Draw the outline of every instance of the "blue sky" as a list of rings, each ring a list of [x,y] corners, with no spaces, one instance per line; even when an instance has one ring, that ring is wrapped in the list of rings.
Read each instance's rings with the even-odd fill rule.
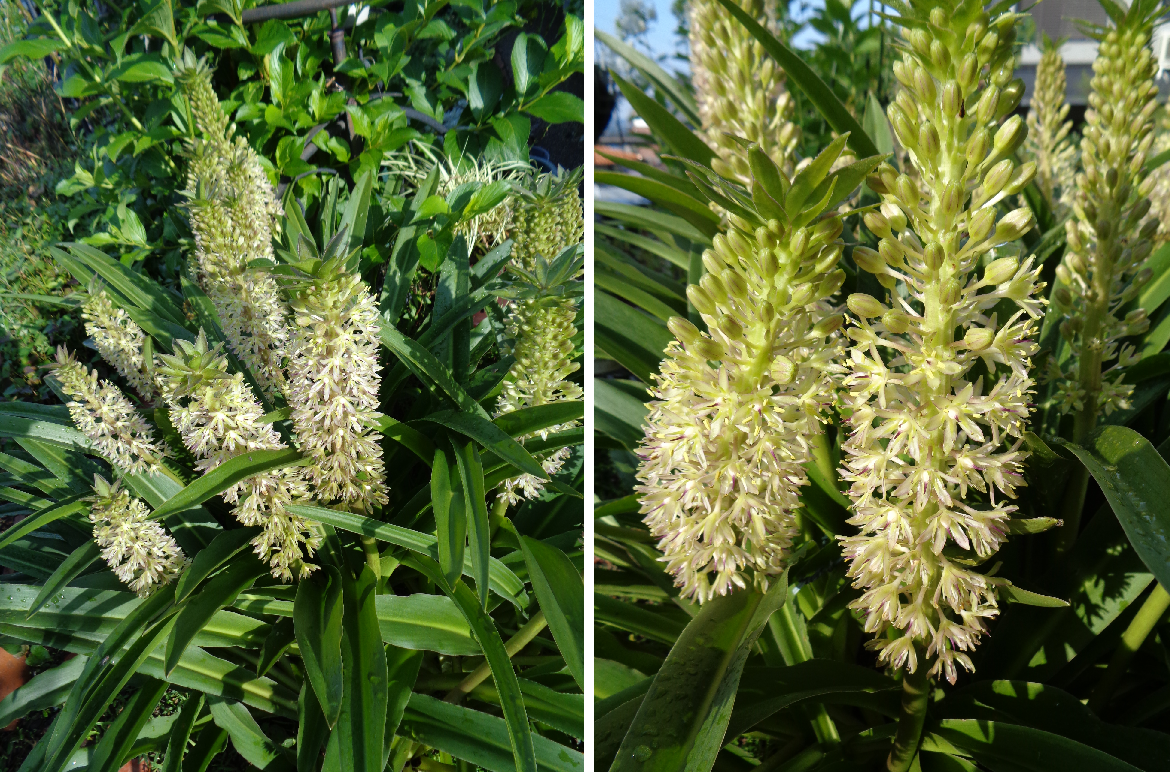
[[[649,0],[655,5],[658,20],[651,25],[646,39],[654,53],[675,53],[676,38],[674,34],[676,20],[671,11],[671,0]],[[617,34],[614,23],[620,11],[620,0],[596,0],[593,5],[594,9],[594,23],[596,28],[612,34]],[[814,33],[806,29],[796,36],[794,43],[796,47],[805,47],[812,42]],[[815,2],[810,5],[823,5]]]

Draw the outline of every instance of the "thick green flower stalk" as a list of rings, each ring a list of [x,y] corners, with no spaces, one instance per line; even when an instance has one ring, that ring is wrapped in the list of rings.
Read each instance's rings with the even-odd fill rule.
[[[177,340],[175,356],[159,355],[158,373],[159,387],[170,407],[170,418],[188,450],[199,460],[195,468],[203,474],[248,451],[283,449],[287,447],[271,424],[263,420],[264,412],[239,373],[229,375],[227,361],[217,347],[209,348],[202,331],[195,344]],[[286,581],[308,576],[316,568],[304,561],[313,554],[321,540],[309,522],[288,512],[287,505],[309,501],[309,492],[302,467],[285,467],[249,477],[222,492],[225,502],[236,505],[233,513],[240,523],[264,529],[252,542],[256,554],[269,563],[273,577]]]
[[[1069,136],[1073,121],[1067,119],[1070,108],[1066,101],[1067,84],[1065,63],[1059,51],[1060,45],[1045,35],[1042,55],[1037,67],[1035,84],[1027,118],[1028,135],[1024,150],[1036,164],[1036,183],[1048,204],[1060,218],[1071,205],[1076,165],[1076,149]]]
[[[796,530],[800,486],[808,484],[804,464],[811,459],[810,445],[834,400],[842,318],[828,301],[841,287],[846,274],[836,266],[843,250],[841,214],[834,210],[836,203],[853,189],[876,159],[851,181],[825,176],[844,148],[845,138],[838,139],[792,182],[758,146],[749,155],[756,173],[752,199],[732,200],[707,192],[728,214],[728,224],[702,257],[707,272],[699,284],[688,287],[688,297],[709,328],[705,333],[678,316],[667,325],[677,338],[668,345],[649,407],[637,478],[642,513],[683,596],[701,602],[745,588],[766,589],[773,577],[782,573]],[[756,211],[753,199],[772,208]]]
[[[203,61],[196,63],[188,53],[185,63],[176,73],[187,94],[196,124],[203,137],[193,140],[187,190],[191,226],[196,242],[195,258],[199,283],[215,305],[231,350],[247,365],[268,397],[273,397],[282,389],[285,378],[282,369],[289,335],[286,322],[287,309],[271,274],[252,265],[253,261],[273,261],[272,234],[282,211],[259,159],[243,137],[233,137],[235,126],[229,124],[211,85],[211,74]]]
[[[1076,413],[1074,439],[1079,442],[1095,425],[1099,413],[1127,407],[1133,386],[1122,383],[1117,368],[1135,361],[1133,347],[1121,345],[1125,338],[1147,331],[1149,322],[1144,309],[1133,309],[1122,315],[1121,309],[1137,296],[1152,273],[1145,267],[1159,223],[1147,218],[1151,205],[1148,197],[1155,182],[1142,169],[1151,151],[1158,88],[1154,81],[1158,65],[1150,45],[1158,5],[1136,1],[1114,28],[1099,31],[1100,41],[1081,146],[1082,173],[1078,174],[1074,216],[1067,224],[1067,251],[1056,273],[1061,286],[1054,298],[1066,318],[1061,331],[1074,353],[1058,383],[1063,410]]]
[[[690,17],[690,63],[705,139],[718,155],[712,166],[720,175],[750,185],[751,175],[747,151],[731,136],[743,138],[755,143],[782,169],[790,173],[795,162],[794,154],[801,132],[791,120],[795,105],[784,85],[785,74],[754,37],[716,0],[693,0],[688,4]],[[766,28],[770,21],[764,0],[738,0],[739,6]]]
[[[91,441],[93,449],[125,473],[134,474],[156,472],[160,470],[161,459],[168,455],[166,448],[155,440],[152,428],[141,416],[123,393],[109,381],[98,382],[98,374],[79,362],[65,347],[58,347],[54,374],[62,389],[72,399],[67,404],[74,425]]]
[[[578,188],[581,183],[583,171],[579,168],[571,172],[560,170],[556,173],[541,174],[517,186],[513,209],[513,218],[509,233],[514,242],[512,250],[512,260],[515,265],[531,273],[535,271],[537,255],[551,261],[566,248],[582,242],[584,233],[583,205]]]
[[[581,283],[573,280],[581,269],[582,259],[572,252],[560,256],[550,264],[541,257],[536,258],[536,272],[516,271],[521,289],[511,306],[507,324],[507,335],[515,341],[512,353],[515,359],[497,403],[497,416],[525,408],[567,400],[583,399],[582,389],[567,378],[580,367],[573,359],[577,303],[574,296],[580,292]],[[503,482],[501,494],[509,505],[540,497],[546,482],[532,475],[525,474]],[[550,476],[556,474],[572,454],[570,448],[562,448],[542,460],[542,467]],[[580,424],[575,421],[549,427],[534,434],[521,437],[521,441],[537,436],[544,440],[549,434],[567,430]]]
[[[95,474],[94,494],[90,499],[90,519],[94,526],[94,539],[101,551],[102,557],[120,580],[141,597],[146,597],[163,585],[168,584],[176,579],[190,562],[174,540],[159,523],[151,519],[149,511],[144,503],[121,488],[119,480],[111,484]]]
[[[290,348],[288,399],[301,452],[313,462],[304,468],[306,476],[313,484],[315,498],[321,502],[342,502],[356,511],[367,512],[387,502],[384,465],[375,425],[381,376],[378,361],[380,338],[380,318],[375,301],[359,275],[346,270],[344,254],[317,263],[310,279],[294,292],[291,305],[295,315],[295,332]]]
[[[954,683],[957,664],[972,670],[969,653],[985,632],[984,621],[998,613],[995,578],[968,567],[991,557],[1005,540],[1025,453],[1020,450],[1034,383],[1029,374],[1036,320],[1041,314],[1039,268],[1015,258],[1013,243],[1034,226],[1030,210],[1020,208],[998,219],[996,204],[1019,192],[1035,176],[1035,163],[1017,166],[1011,157],[1025,140],[1025,122],[1012,114],[1024,90],[1014,76],[1013,44],[1018,14],[1008,12],[990,19],[979,2],[915,0],[903,8],[905,48],[893,71],[904,88],[887,112],[899,141],[908,149],[922,186],[887,166],[869,183],[882,197],[881,211],[865,215],[865,224],[880,240],[879,251],[856,247],[854,260],[891,291],[886,304],[867,294],[850,295],[847,304],[854,317],[844,399],[850,432],[841,446],[857,535],[842,538],[850,578],[865,592],[851,607],[863,614],[880,660],[913,675],[921,667]],[[997,257],[979,272],[981,260]]]
[[[95,278],[95,284],[91,286],[89,296],[82,308],[85,329],[104,360],[113,366],[142,397],[150,400],[155,394],[150,374],[145,367],[144,348],[147,336],[123,309],[115,307],[108,295]]]

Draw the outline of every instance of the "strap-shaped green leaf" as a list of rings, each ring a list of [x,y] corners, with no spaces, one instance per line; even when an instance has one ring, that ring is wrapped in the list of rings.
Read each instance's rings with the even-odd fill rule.
[[[600,215],[624,222],[637,228],[652,231],[661,231],[682,237],[697,244],[709,244],[710,240],[706,235],[682,218],[644,207],[612,202],[598,201],[595,205],[595,212]]]
[[[128,752],[168,687],[167,681],[146,677],[139,690],[108,727],[98,743],[89,766],[96,772],[115,772],[121,768]]]
[[[453,587],[447,584],[439,572],[437,564],[428,558],[411,556],[408,561],[429,577],[454,601],[467,620],[489,664],[494,682],[500,697],[500,702],[513,754],[515,769],[519,772],[535,772],[537,768],[532,736],[515,670],[494,621],[483,609],[475,593],[461,581]]]
[[[520,536],[519,540],[533,588],[561,654],[578,685],[585,689],[584,652],[585,627],[584,614],[584,584],[577,569],[562,551],[530,537]]]
[[[460,410],[479,415],[485,419],[490,420],[486,412],[454,379],[451,374],[430,351],[388,324],[381,327],[381,337],[383,344],[414,372],[423,382],[434,386]]]
[[[101,559],[101,550],[94,541],[87,541],[75,550],[65,559],[45,582],[26,615],[29,619],[39,610],[59,591]]]
[[[655,61],[624,41],[596,28],[595,36],[637,69],[652,83],[666,94],[692,125],[698,126],[702,123],[697,104],[694,99],[677,80],[664,71]]]
[[[0,703],[0,720],[4,726],[32,712],[56,706],[64,701],[85,665],[87,657],[81,656],[69,660],[49,670],[43,671],[7,695]]]
[[[446,703],[432,697],[416,693],[411,696],[401,724],[402,731],[414,740],[446,752],[492,772],[514,772],[517,768],[510,746],[508,730],[504,720],[482,712]],[[541,772],[585,772],[584,758],[581,753],[539,735],[532,736],[537,768]]]
[[[440,446],[436,447],[432,465],[430,486],[432,511],[435,518],[439,564],[448,582],[453,583],[461,577],[464,563],[467,532],[467,513],[466,498],[458,475],[454,452],[446,438],[441,438]]]
[[[261,531],[259,527],[245,527],[219,533],[207,547],[198,553],[176,583],[176,602],[182,602],[208,577],[245,548]]]
[[[289,750],[275,743],[265,734],[247,708],[242,703],[220,697],[213,697],[208,700],[211,714],[215,724],[226,731],[236,751],[247,761],[254,766],[267,772],[291,772],[294,768]]]
[[[473,442],[453,438],[452,445],[457,463],[458,475],[461,482],[466,518],[469,555],[472,567],[472,574],[482,609],[486,610],[488,598],[491,535],[487,510],[483,468],[477,451]]]
[[[250,555],[245,559],[238,559],[206,583],[198,593],[188,598],[181,607],[166,643],[165,656],[165,672],[169,675],[177,665],[182,653],[219,609],[231,604],[239,594],[267,572],[267,566],[254,556]]]
[[[78,242],[64,244],[75,258],[100,275],[102,279],[137,306],[154,313],[181,327],[185,324],[186,319],[178,305],[158,284],[135,273],[121,263],[91,246]]]
[[[404,548],[412,552],[437,560],[438,554],[436,537],[352,513],[305,505],[291,505],[288,511],[302,517],[354,533],[369,536]],[[528,600],[524,592],[524,585],[516,575],[495,557],[490,560],[489,577],[491,589],[510,602],[522,607],[527,605]],[[464,563],[464,575],[472,576],[472,569],[469,556]]]
[[[612,72],[611,77],[639,116],[644,119],[654,133],[664,139],[674,153],[680,156],[708,166],[715,156],[714,151],[671,113],[666,107],[657,102],[637,87]]]
[[[206,703],[206,698],[204,694],[198,693],[189,696],[181,708],[178,716],[172,725],[166,749],[164,765],[162,772],[182,772],[184,760],[195,723],[202,713]]]
[[[344,595],[343,635],[341,640],[344,689],[340,716],[334,732],[338,739],[342,768],[356,772],[381,772],[384,766],[383,754],[388,694],[387,662],[381,639],[375,605],[377,579],[368,565],[363,565],[360,575],[355,579],[346,568],[342,568]]]
[[[874,670],[846,662],[812,659],[786,667],[745,669],[727,732],[729,738],[737,737],[768,717],[792,705],[826,696],[843,697],[888,691],[895,692],[900,688],[897,682]]]
[[[1170,587],[1170,514],[1165,505],[1170,499],[1170,467],[1150,442],[1132,429],[1120,426],[1105,426],[1097,429],[1087,437],[1083,446],[1062,442],[1086,467],[1099,484],[1135,550],[1145,564],[1164,587]]]
[[[318,572],[299,583],[294,608],[294,622],[296,635],[308,679],[314,690],[328,725],[334,728],[341,712],[344,687],[341,647],[343,610],[342,580],[339,572],[331,566],[323,566]]]
[[[787,575],[778,578],[767,593],[741,591],[707,601],[676,641],[645,697],[617,753],[613,770],[638,770],[645,772],[659,770],[708,772],[723,744],[744,664],[751,649],[771,614],[787,600]]]
[[[513,433],[505,430],[498,424],[477,415],[453,411],[443,411],[427,415],[423,420],[439,424],[477,442],[498,457],[507,461],[526,473],[548,480],[548,475],[540,464],[536,462],[520,443],[513,439]],[[452,442],[460,442],[459,437],[454,437]]]
[[[550,427],[581,420],[584,416],[584,402],[577,400],[566,400],[524,408],[498,416],[493,422],[502,431],[513,438],[531,434]]]
[[[18,539],[44,527],[59,519],[87,511],[88,507],[83,500],[84,494],[75,494],[57,502],[57,506],[49,508],[38,513],[34,516],[26,518],[17,523],[0,535],[0,549],[6,547]]]
[[[264,472],[296,464],[302,460],[300,452],[294,449],[249,451],[233,458],[200,477],[155,509],[153,517],[160,518],[202,503],[237,483]]]
[[[1120,760],[1109,754],[1065,737],[1037,729],[1004,722],[969,719],[944,719],[924,737],[923,749],[936,742],[954,749],[991,768],[1004,764],[1022,772],[1050,772],[1058,769],[1064,772],[1141,772],[1140,768]]]

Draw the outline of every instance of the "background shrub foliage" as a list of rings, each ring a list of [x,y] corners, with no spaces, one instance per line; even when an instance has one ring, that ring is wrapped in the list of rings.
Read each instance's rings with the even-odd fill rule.
[[[81,157],[57,186],[59,245],[30,251],[27,258],[56,278],[4,298],[67,314],[101,290],[121,317],[145,332],[140,356],[183,354],[203,334],[214,347],[232,333],[196,264],[191,216],[216,195],[214,186],[185,193],[196,140],[206,139],[176,73],[201,56],[214,67],[213,86],[224,112],[281,198],[269,255],[240,268],[280,279],[285,304],[333,257],[330,270],[360,276],[357,293],[377,314],[375,425],[370,436],[385,458],[387,501],[359,508],[302,500],[298,514],[321,540],[311,577],[290,585],[275,578],[249,545],[258,528],[241,526],[223,495],[238,483],[304,468],[286,390],[265,391],[228,345],[228,365],[288,450],[258,450],[232,458],[205,474],[170,418],[178,403],[136,394],[79,321],[67,341],[82,363],[132,397],[132,425],[148,427],[169,452],[162,471],[125,474],[74,424],[59,381],[47,376],[41,402],[0,402],[0,505],[7,530],[0,534],[0,564],[13,569],[0,596],[2,643],[78,655],[41,673],[0,703],[5,720],[45,715],[52,719],[27,758],[8,756],[13,769],[118,769],[128,759],[149,755],[161,769],[401,769],[576,770],[581,768],[583,619],[580,400],[512,400],[513,411],[499,417],[498,395],[515,387],[513,350],[524,331],[508,318],[515,308],[567,307],[555,351],[571,384],[581,353],[579,297],[579,176],[542,199],[528,150],[553,124],[581,122],[581,100],[563,88],[583,67],[581,11],[536,4],[376,3],[337,21],[348,56],[335,63],[329,12],[252,24],[248,3],[42,5],[25,35],[0,51],[9,73],[42,63],[55,75]],[[95,475],[114,481],[145,505],[191,561],[175,580],[140,600],[110,569],[92,539]],[[578,208],[577,228],[543,226],[535,211],[549,203]],[[497,488],[521,474],[545,483],[510,508]],[[510,259],[514,242],[530,245],[518,265]],[[510,217],[519,208],[527,219],[521,233]]]
[[[17,231],[34,249],[59,238],[72,239],[117,252],[123,260],[177,290],[184,260],[192,245],[190,230],[178,207],[186,174],[182,156],[190,118],[177,93],[170,66],[183,46],[213,61],[216,90],[241,132],[259,152],[275,182],[291,187],[311,223],[327,198],[328,180],[339,175],[349,186],[363,170],[380,168],[389,152],[424,146],[457,163],[528,161],[530,144],[573,141],[554,160],[567,166],[580,165],[579,130],[563,130],[565,121],[580,127],[583,30],[580,7],[536,2],[374,2],[356,12],[339,3],[319,3],[296,18],[267,18],[250,2],[89,3],[73,1],[28,4],[23,18],[15,1],[4,4],[16,38],[0,49],[0,68],[10,89],[14,79],[41,78],[46,70],[57,85],[47,99],[62,112],[47,111],[69,141],[46,156],[49,165],[20,189],[36,184],[37,213],[51,212],[47,220],[22,211],[24,196],[12,195],[10,232]],[[380,215],[373,222],[362,269],[386,262],[396,222],[386,228]],[[402,209],[403,177],[381,175],[374,200],[385,214]],[[50,348],[40,335],[26,342],[25,366],[49,359]],[[14,269],[10,289],[38,293],[43,282],[22,282]],[[19,99],[43,98],[41,89],[15,89]],[[44,317],[43,309],[30,308],[20,321]],[[52,327],[45,339],[63,340],[62,331]],[[330,33],[336,26],[341,47],[335,50]]]
[[[838,233],[839,271],[825,280],[847,322],[841,365],[855,368],[867,318],[895,337],[912,323],[875,300],[921,309],[885,266],[908,270],[886,243],[898,213],[879,202],[908,201],[927,190],[922,212],[963,211],[969,196],[991,196],[976,183],[942,204],[905,150],[929,159],[940,139],[926,130],[932,94],[953,96],[961,35],[944,32],[984,8],[972,2],[899,3],[883,34],[900,37],[881,80],[840,84],[852,68],[825,50],[799,56],[771,33],[765,4],[728,0],[694,1],[735,27],[711,66],[726,68],[709,91],[667,73],[622,40],[606,39],[647,88],[614,79],[651,130],[666,168],[614,158],[637,175],[598,172],[598,180],[647,197],[650,207],[598,201],[595,296],[598,379],[594,382],[599,502],[596,508],[596,730],[598,767],[619,770],[942,770],[1161,769],[1170,755],[1170,672],[1167,668],[1168,467],[1168,249],[1150,241],[1158,222],[1139,227],[1148,195],[1159,212],[1165,195],[1142,178],[1159,174],[1165,137],[1153,132],[1139,30],[1163,10],[1150,3],[1107,7],[1110,63],[1099,66],[1084,153],[1098,153],[1086,178],[1062,180],[1067,199],[1025,183],[1033,156],[1061,137],[1063,85],[1048,88],[1050,137],[1026,148],[996,133],[995,146],[1021,172],[998,180],[996,248],[973,267],[975,277],[1016,269],[1031,255],[1046,286],[1035,337],[1013,344],[1034,348],[1026,373],[1036,380],[1019,449],[1029,453],[1015,499],[992,498],[1015,507],[998,551],[986,554],[954,528],[933,550],[1001,589],[969,669],[925,677],[935,655],[911,668],[878,660],[873,648],[897,646],[903,631],[867,628],[866,587],[847,574],[859,543],[886,538],[856,508],[860,459],[841,450],[856,436],[858,402],[818,392],[810,398],[833,401],[821,440],[813,436],[799,491],[791,553],[765,592],[744,567],[748,587],[697,604],[680,582],[706,570],[720,538],[757,555],[732,514],[742,484],[761,486],[759,423],[747,408],[708,437],[716,407],[737,389],[736,346],[759,345],[752,312],[726,323],[723,309],[752,286],[753,239],[783,238],[788,217],[809,224],[810,240]],[[785,159],[774,153],[766,127],[751,143],[710,142],[713,120],[702,101],[776,99],[776,92],[752,94],[751,55],[783,68],[796,103],[816,106],[816,121],[794,110],[798,152]],[[652,469],[702,467],[691,446],[707,451],[707,478],[693,477],[692,501],[727,504],[669,519],[663,482],[642,477],[664,437],[662,403],[675,410],[688,402],[707,411],[689,424],[696,441],[687,447],[679,428],[674,461]],[[969,120],[993,75],[1003,90],[999,107],[982,114],[1007,123],[1021,87],[991,70],[968,70],[956,121]],[[1105,350],[1110,409],[1085,407],[1072,357]],[[1090,302],[1112,337],[1103,349],[1082,342],[1078,310]],[[833,47],[848,30],[843,3],[818,18]],[[901,69],[900,88],[888,68],[905,53],[930,70]],[[1085,289],[1085,272],[1114,277],[1106,295]],[[1005,22],[980,55],[1014,45]],[[991,365],[981,373],[983,395],[1009,377]],[[705,546],[689,569],[678,549],[685,538]],[[794,365],[787,360],[767,393],[783,395]],[[954,488],[950,495],[986,509],[986,494]],[[919,367],[882,349],[894,375]],[[831,225],[845,188],[850,188],[842,232]],[[746,279],[724,266],[738,243]],[[894,169],[858,182],[882,155]],[[839,392],[862,391],[865,380],[837,378]],[[688,367],[711,376],[688,392]],[[1006,300],[995,308],[1001,326],[1016,312]],[[895,483],[873,495],[893,508]],[[1092,246],[1122,228],[1121,246]],[[899,121],[918,115],[895,132],[877,104]],[[804,194],[828,189],[821,211]],[[956,244],[978,242],[975,224]],[[777,507],[757,517],[769,528]],[[914,463],[905,447],[898,465]],[[809,135],[824,138],[808,153]]]

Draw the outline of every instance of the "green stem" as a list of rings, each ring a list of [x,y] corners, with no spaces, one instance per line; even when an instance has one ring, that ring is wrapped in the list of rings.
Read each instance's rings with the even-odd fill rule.
[[[509,658],[513,657],[532,641],[547,624],[543,611],[539,611],[505,643],[505,649]],[[444,701],[457,704],[470,692],[491,674],[490,664],[486,660],[444,697]]]
[[[374,574],[375,579],[381,578],[381,557],[374,537],[364,535],[360,537],[360,542],[366,559],[366,563]]]
[[[801,634],[799,623],[795,616],[794,601],[790,596],[789,600],[775,613],[768,624],[776,638],[786,662],[789,666],[811,660],[813,655],[806,636]],[[813,731],[819,744],[824,747],[840,745],[841,739],[838,730],[823,704],[806,706],[805,711],[811,723]]]
[[[1089,701],[1089,707],[1099,715],[1108,704],[1113,693],[1123,677],[1133,656],[1141,647],[1145,640],[1170,608],[1170,595],[1160,583],[1156,583],[1154,589],[1143,604],[1123,634],[1105,673],[1095,689]]]
[[[925,719],[930,690],[927,664],[922,650],[918,650],[918,667],[914,673],[903,671],[903,690],[899,720],[893,746],[887,760],[887,772],[908,772],[918,751]]]

